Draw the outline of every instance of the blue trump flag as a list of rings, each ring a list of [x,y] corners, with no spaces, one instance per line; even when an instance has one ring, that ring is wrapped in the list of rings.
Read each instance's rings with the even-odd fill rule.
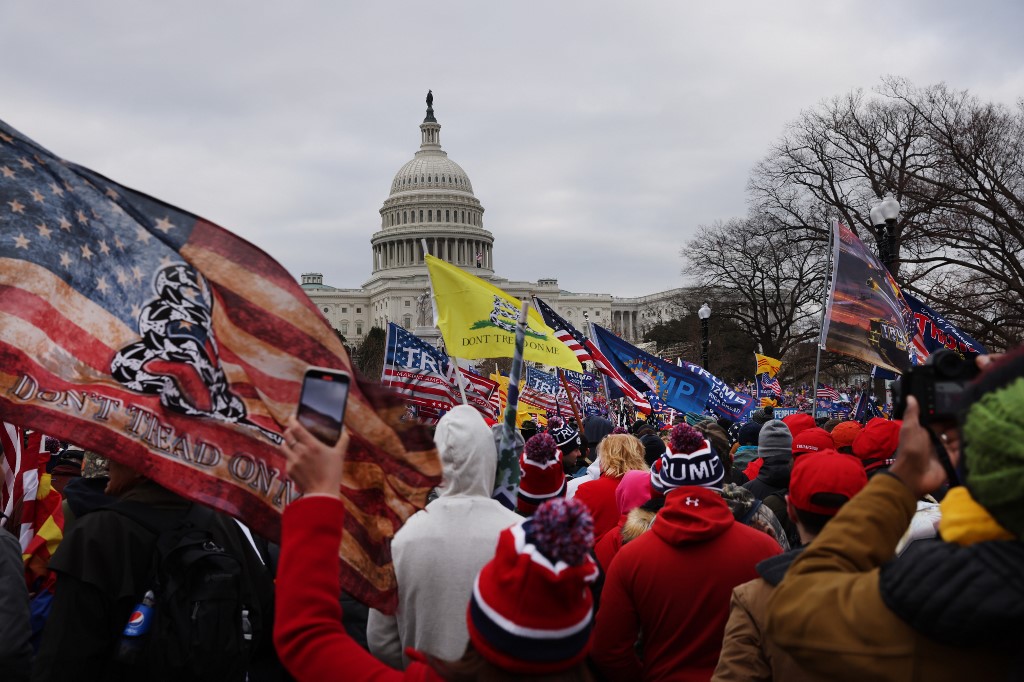
[[[944,348],[955,350],[965,357],[969,357],[987,353],[986,349],[978,342],[955,326],[938,313],[905,291],[903,296],[913,312],[915,324],[913,342],[919,356],[926,357]]]
[[[651,355],[624,341],[610,331],[594,324],[592,339],[623,378],[632,386],[642,391],[650,391],[668,406],[680,412],[703,411],[712,387],[709,379]]]
[[[681,369],[708,382],[711,388],[708,396],[707,407],[719,416],[735,421],[744,421],[756,406],[756,399],[751,395],[731,389],[728,384],[698,365],[684,361]]]

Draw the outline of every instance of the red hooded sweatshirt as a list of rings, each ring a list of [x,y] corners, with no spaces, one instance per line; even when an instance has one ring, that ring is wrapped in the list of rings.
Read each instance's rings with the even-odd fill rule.
[[[659,512],[650,531],[622,547],[609,567],[596,620],[591,656],[610,680],[710,680],[717,663],[734,587],[757,577],[756,563],[781,551],[778,544],[764,533],[735,522],[728,505],[715,490],[697,487],[680,487],[668,493],[665,507]],[[637,657],[634,644],[643,632],[643,660]]]

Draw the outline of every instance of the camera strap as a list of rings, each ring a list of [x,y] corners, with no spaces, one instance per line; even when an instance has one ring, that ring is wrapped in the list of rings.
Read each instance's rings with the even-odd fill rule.
[[[953,488],[962,484],[959,476],[951,460],[943,442],[930,426],[925,426],[926,429],[935,448],[937,457],[946,474],[948,485]]]

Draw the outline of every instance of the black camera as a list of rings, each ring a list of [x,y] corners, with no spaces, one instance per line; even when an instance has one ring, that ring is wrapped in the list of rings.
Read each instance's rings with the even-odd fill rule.
[[[920,407],[920,421],[925,424],[944,419],[956,419],[962,410],[962,398],[966,385],[978,375],[979,371],[973,357],[965,358],[954,350],[944,349],[931,354],[922,365],[913,367],[892,385],[895,420],[903,418],[908,396],[914,396]]]

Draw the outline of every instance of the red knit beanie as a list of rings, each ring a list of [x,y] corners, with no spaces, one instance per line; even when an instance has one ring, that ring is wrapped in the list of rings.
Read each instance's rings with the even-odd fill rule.
[[[556,499],[541,505],[530,519],[501,532],[494,558],[477,575],[467,613],[468,632],[473,646],[485,659],[504,670],[525,675],[553,673],[569,669],[583,661],[587,655],[594,614],[592,593],[588,585],[598,578],[599,570],[587,551],[593,544],[593,523],[586,506],[575,500]]]
[[[869,421],[861,432],[854,440],[852,446],[853,454],[862,460],[866,471],[870,472],[874,470],[891,464],[898,446],[900,429],[902,424],[901,420],[889,420],[879,417],[875,417]]]
[[[562,454],[556,447],[555,440],[547,433],[541,433],[529,438],[520,457],[521,475],[517,500],[517,509],[521,514],[531,515],[541,503],[557,497],[564,497],[567,488],[562,463]]]

